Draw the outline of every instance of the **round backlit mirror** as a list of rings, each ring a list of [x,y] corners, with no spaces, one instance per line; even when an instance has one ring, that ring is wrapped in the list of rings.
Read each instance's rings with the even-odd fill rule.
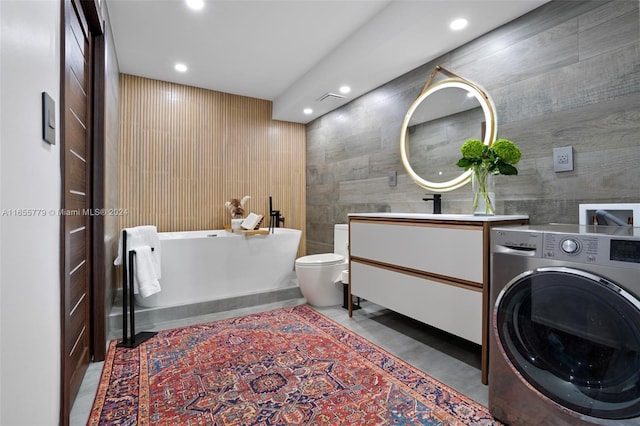
[[[489,146],[495,139],[497,131],[494,105],[486,93],[477,85],[465,79],[457,77],[443,80],[426,87],[410,107],[402,123],[400,142],[401,157],[404,167],[415,183],[425,189],[436,192],[445,192],[459,188],[470,181],[471,171],[463,171],[455,165],[461,157],[460,148],[467,139],[479,139]]]

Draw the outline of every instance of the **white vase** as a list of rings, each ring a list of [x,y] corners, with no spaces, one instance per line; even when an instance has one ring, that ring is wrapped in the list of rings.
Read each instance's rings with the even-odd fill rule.
[[[232,218],[231,221],[231,229],[234,231],[240,230],[241,229],[241,225],[244,220],[243,218]]]

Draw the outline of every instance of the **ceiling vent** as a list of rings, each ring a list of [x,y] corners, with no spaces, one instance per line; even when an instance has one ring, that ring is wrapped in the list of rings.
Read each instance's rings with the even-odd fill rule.
[[[328,92],[317,98],[317,101],[322,101],[328,99],[345,99],[345,96],[329,92]]]

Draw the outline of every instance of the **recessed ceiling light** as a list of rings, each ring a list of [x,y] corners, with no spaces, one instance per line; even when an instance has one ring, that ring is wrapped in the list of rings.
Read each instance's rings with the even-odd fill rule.
[[[186,65],[182,63],[176,63],[174,67],[175,70],[181,72],[186,72],[188,69]]]
[[[464,18],[460,18],[453,20],[450,24],[450,28],[453,30],[460,30],[466,27],[468,23],[469,22],[465,19]]]
[[[350,93],[351,89],[350,87],[345,85],[346,86],[341,86],[339,89],[340,93],[345,94]]]
[[[186,2],[187,6],[194,10],[199,10],[203,9],[204,5],[204,0],[186,0]]]
[[[308,115],[312,113],[314,111],[310,108],[306,108],[303,110],[304,114],[307,114]]]

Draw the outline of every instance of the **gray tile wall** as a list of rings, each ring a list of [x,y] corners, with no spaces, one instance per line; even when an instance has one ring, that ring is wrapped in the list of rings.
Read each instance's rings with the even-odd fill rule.
[[[554,1],[392,81],[307,125],[307,250],[309,254],[333,250],[333,224],[346,222],[348,212],[431,212],[431,205],[421,200],[427,194],[407,176],[399,156],[399,132],[404,115],[436,65],[440,65],[483,86],[496,104],[499,137],[509,138],[518,144],[523,154],[518,176],[498,176],[496,182],[497,213],[530,215],[532,223],[577,222],[579,203],[640,202],[640,47],[639,2],[635,0],[609,1]],[[471,185],[462,188],[443,194],[443,213],[471,213]],[[574,172],[553,172],[552,148],[573,145]],[[388,173],[397,170],[397,187],[388,186]]]

